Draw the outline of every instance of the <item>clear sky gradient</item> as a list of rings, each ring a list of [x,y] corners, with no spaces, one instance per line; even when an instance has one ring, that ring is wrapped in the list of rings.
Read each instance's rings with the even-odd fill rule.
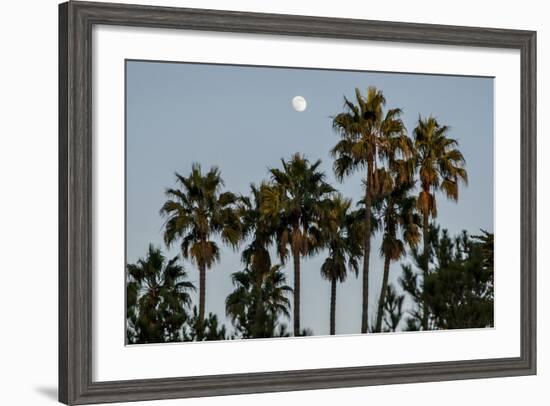
[[[127,185],[127,262],[132,263],[145,256],[149,242],[160,246],[169,257],[179,254],[177,244],[168,251],[162,241],[163,220],[158,212],[165,200],[164,189],[175,186],[174,171],[187,176],[193,162],[199,162],[205,172],[213,165],[219,166],[227,190],[247,195],[250,182],[258,183],[267,177],[267,168],[280,166],[280,160],[296,152],[304,153],[311,161],[319,159],[330,183],[356,202],[362,195],[361,175],[357,174],[340,183],[335,180],[329,151],[338,139],[331,126],[331,117],[343,110],[343,95],[353,98],[355,86],[364,91],[371,85],[383,90],[389,108],[400,107],[404,112],[402,117],[411,136],[419,114],[433,114],[441,123],[451,126],[450,136],[458,140],[467,163],[469,186],[461,189],[458,203],[450,202],[438,194],[438,223],[452,234],[465,230],[476,235],[481,228],[493,232],[493,78],[279,68],[127,61]],[[314,258],[304,260],[302,268],[302,327],[312,329],[316,335],[329,333],[329,282],[321,278],[319,269],[327,253],[321,253]],[[207,272],[206,311],[216,313],[232,329],[225,315],[224,299],[233,289],[229,275],[243,268],[239,253],[222,246],[220,262]],[[361,277],[350,276],[346,282],[338,285],[336,331],[339,335],[359,333],[361,322]],[[380,238],[372,240],[370,308],[372,317],[379,295],[383,262],[379,254]],[[307,100],[307,109],[300,113],[292,110],[291,99],[299,94]],[[198,287],[198,271],[189,261],[182,261],[192,280]],[[390,281],[396,286],[402,269],[399,263],[392,263]],[[288,284],[294,285],[290,263],[285,266]]]

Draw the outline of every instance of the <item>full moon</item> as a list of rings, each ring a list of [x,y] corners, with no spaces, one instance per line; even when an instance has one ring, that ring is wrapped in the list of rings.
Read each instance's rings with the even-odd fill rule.
[[[304,97],[300,96],[295,96],[292,100],[292,106],[294,110],[298,112],[302,112],[306,109],[307,105],[307,103]]]

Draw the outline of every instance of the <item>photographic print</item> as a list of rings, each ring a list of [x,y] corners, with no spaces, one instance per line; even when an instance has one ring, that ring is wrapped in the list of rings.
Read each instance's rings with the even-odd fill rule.
[[[494,78],[465,76],[127,60],[126,67],[126,344],[135,344],[352,334],[367,334],[493,327],[494,269]]]

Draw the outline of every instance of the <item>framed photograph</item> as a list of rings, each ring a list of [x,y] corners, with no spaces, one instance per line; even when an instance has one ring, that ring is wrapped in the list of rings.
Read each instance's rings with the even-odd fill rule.
[[[526,375],[536,374],[536,32],[526,31],[69,1],[59,7],[59,400],[67,405]]]

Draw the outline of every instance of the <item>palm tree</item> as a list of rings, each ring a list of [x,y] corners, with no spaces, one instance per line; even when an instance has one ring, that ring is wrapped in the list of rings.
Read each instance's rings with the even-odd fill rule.
[[[430,116],[425,119],[419,117],[418,123],[414,131],[414,139],[417,165],[421,189],[417,200],[418,208],[421,212],[423,217],[423,230],[428,230],[430,217],[437,218],[437,210],[435,192],[442,191],[450,200],[457,201],[459,192],[458,183],[462,181],[467,184],[467,173],[464,167],[466,163],[461,152],[457,149],[458,141],[447,136],[449,130],[448,126],[440,125],[434,117]],[[428,233],[423,231],[424,253],[424,271],[427,272],[429,243]]]
[[[232,275],[235,290],[226,300],[226,314],[231,317],[235,326],[243,337],[272,337],[279,333],[275,332],[279,315],[289,316],[290,302],[286,297],[287,293],[293,291],[286,283],[286,278],[278,266],[272,266],[269,248],[272,243],[275,225],[271,218],[261,213],[262,197],[269,185],[264,182],[258,187],[254,184],[250,185],[251,192],[250,196],[240,196],[239,211],[243,228],[243,238],[249,238],[249,243],[243,251],[242,258],[245,269]]]
[[[187,310],[191,302],[189,291],[195,290],[195,286],[187,280],[187,274],[181,265],[177,264],[178,256],[167,261],[159,249],[149,245],[148,252],[145,259],[140,259],[134,264],[127,264],[128,306],[135,306],[135,312],[132,316],[133,333],[135,338],[132,342],[144,343],[180,341],[182,327],[187,318]]]
[[[239,199],[239,214],[241,219],[243,239],[249,237],[251,241],[243,251],[242,256],[242,263],[248,264],[261,273],[266,273],[270,271],[271,267],[271,260],[269,251],[269,247],[271,246],[276,225],[272,217],[262,214],[262,199],[269,187],[268,183],[262,182],[258,188],[255,184],[250,184],[251,196],[241,196]]]
[[[344,282],[347,277],[348,267],[357,277],[359,269],[358,259],[362,254],[362,250],[357,227],[354,227],[355,223],[354,213],[350,213],[351,200],[343,198],[341,194],[336,194],[331,201],[331,206],[327,213],[322,229],[324,245],[328,250],[328,255],[321,267],[321,275],[331,283],[330,311],[330,334],[335,335],[336,317],[336,290],[338,282]]]
[[[262,338],[275,337],[276,333],[277,323],[280,316],[290,318],[290,301],[286,295],[293,291],[286,283],[286,277],[281,269],[281,265],[275,265],[267,272],[260,272],[248,265],[243,271],[232,273],[232,280],[235,290],[226,298],[226,314],[231,318],[233,323],[243,338]]]
[[[331,154],[335,158],[334,167],[335,175],[340,181],[357,171],[366,169],[363,181],[365,189],[363,202],[365,206],[363,252],[363,279],[362,283],[363,295],[361,333],[368,333],[369,272],[372,228],[371,218],[372,214],[372,203],[377,191],[385,181],[378,178],[378,167],[381,161],[385,160],[388,153],[397,149],[408,158],[410,154],[404,125],[400,117],[401,109],[390,109],[384,114],[383,108],[387,102],[382,92],[373,87],[369,87],[365,98],[359,90],[355,88],[356,104],[344,97],[344,111],[333,118],[333,127],[342,138],[331,150]]]
[[[241,237],[242,228],[236,206],[237,198],[232,192],[221,192],[224,183],[217,167],[212,167],[205,175],[201,171],[200,164],[194,163],[190,174],[188,178],[176,173],[176,180],[179,188],[165,190],[168,198],[159,212],[168,219],[165,224],[164,239],[168,246],[180,240],[180,247],[184,258],[189,259],[197,265],[200,274],[199,285],[199,310],[198,317],[199,323],[204,320],[205,308],[206,270],[211,268],[215,262],[219,261],[220,253],[218,245],[213,239],[218,236],[225,243],[233,247],[237,245]]]
[[[275,225],[278,254],[283,264],[290,254],[293,260],[294,276],[294,306],[293,313],[294,335],[298,337],[302,333],[300,329],[300,263],[303,256],[312,255],[320,246],[320,234],[318,223],[322,212],[327,205],[329,196],[334,190],[325,180],[325,174],[318,170],[322,161],[318,160],[312,164],[303,156],[297,153],[287,161],[282,158],[282,169],[270,168],[271,180],[271,185],[263,189],[261,212]]]
[[[377,211],[380,217],[380,223],[383,230],[382,243],[380,249],[380,253],[384,258],[384,263],[382,284],[379,299],[375,327],[373,332],[381,332],[389,278],[391,261],[397,261],[406,253],[405,248],[407,244],[415,248],[420,239],[420,219],[415,210],[416,206],[416,199],[409,194],[413,186],[413,182],[407,182],[395,182],[393,190],[377,203]]]
[[[465,160],[461,152],[457,149],[458,145],[457,140],[448,137],[449,127],[444,125],[440,125],[434,117],[430,116],[424,119],[420,116],[414,132],[414,141],[416,153],[416,162],[421,188],[417,201],[417,206],[422,216],[423,240],[422,269],[424,274],[428,274],[430,257],[429,230],[429,219],[437,217],[436,192],[442,191],[446,197],[454,201],[458,201],[459,191],[459,181],[467,184],[467,173],[465,167]],[[424,317],[423,327],[427,329],[427,321]]]

